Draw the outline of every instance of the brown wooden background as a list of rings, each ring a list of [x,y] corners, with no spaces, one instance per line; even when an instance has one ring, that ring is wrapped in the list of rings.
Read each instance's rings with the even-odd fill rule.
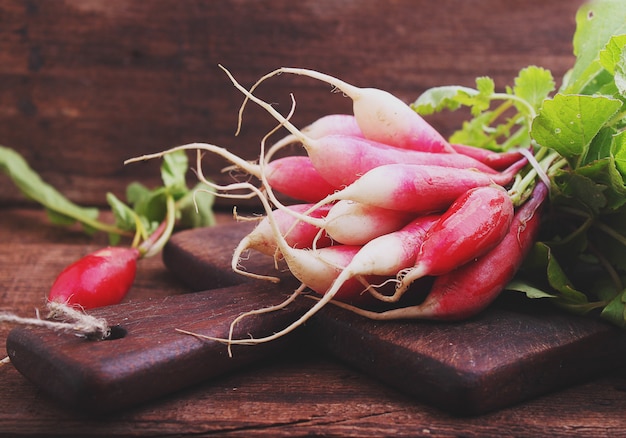
[[[222,63],[247,87],[262,75],[280,66],[308,67],[329,73],[361,86],[375,86],[389,90],[410,103],[427,87],[454,84],[473,85],[476,76],[487,75],[494,77],[499,88],[511,84],[518,70],[532,63],[551,69],[558,80],[573,61],[571,43],[574,27],[574,13],[582,0],[487,0],[298,0],[253,1],[249,0],[144,0],[1,0],[0,9],[0,144],[18,149],[45,179],[80,204],[102,204],[107,190],[120,195],[131,180],[157,184],[159,180],[157,163],[123,166],[124,159],[194,141],[215,143],[254,160],[261,136],[275,124],[271,118],[251,104],[245,116],[243,133],[235,139],[236,113],[242,98],[217,65]],[[258,93],[287,112],[291,91],[299,103],[293,120],[301,126],[326,113],[351,111],[347,99],[330,93],[330,87],[311,79],[283,76],[269,81]],[[459,125],[459,115],[447,114],[428,119],[446,134]],[[22,197],[0,176],[0,204],[22,202]],[[225,162],[206,159],[205,173],[216,175]]]

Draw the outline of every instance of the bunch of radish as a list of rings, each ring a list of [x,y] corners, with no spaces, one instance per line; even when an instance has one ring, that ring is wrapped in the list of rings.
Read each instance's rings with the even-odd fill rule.
[[[306,288],[315,292],[318,300],[301,318],[274,335],[258,339],[228,339],[229,344],[266,342],[284,335],[302,324],[329,301],[373,319],[422,318],[445,320],[466,318],[478,313],[492,302],[516,273],[537,235],[540,217],[539,211],[547,195],[547,187],[541,182],[534,184],[521,196],[512,197],[513,184],[524,169],[532,168],[527,150],[497,153],[473,147],[449,144],[436,130],[400,99],[380,89],[359,88],[318,72],[304,69],[282,68],[264,77],[250,91],[243,87],[225,70],[234,85],[250,100],[268,111],[280,123],[261,143],[258,163],[253,164],[217,146],[199,143],[175,147],[215,153],[259,180],[258,186],[248,182],[219,186],[206,182],[223,196],[258,196],[267,212],[255,229],[240,242],[233,255],[232,266],[235,271],[257,278],[278,281],[274,276],[245,271],[243,253],[252,251],[279,259],[302,284],[297,293]],[[305,75],[329,83],[354,101],[354,114],[330,114],[300,130],[270,105],[253,95],[254,88],[262,81],[279,73]],[[307,155],[273,157],[289,144],[302,144]],[[280,127],[286,128],[290,134],[265,150],[266,139]],[[403,296],[415,293],[428,294],[420,304],[403,305]],[[274,193],[279,192],[301,202],[286,207]],[[385,310],[376,310],[375,302],[386,304]],[[234,190],[246,190],[247,195],[235,195]],[[198,175],[203,178],[198,157]]]

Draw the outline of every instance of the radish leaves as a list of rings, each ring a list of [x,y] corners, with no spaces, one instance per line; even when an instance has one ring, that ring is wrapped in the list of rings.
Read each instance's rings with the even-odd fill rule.
[[[550,181],[550,213],[543,225],[540,239],[520,274],[511,285],[511,289],[524,292],[531,298],[548,298],[560,306],[578,313],[586,313],[598,308],[601,316],[619,326],[626,327],[626,225],[626,136],[626,11],[621,0],[592,0],[580,8],[576,17],[577,26],[573,43],[576,61],[557,90],[550,71],[533,66],[521,70],[512,87],[507,87],[504,92],[496,92],[485,76],[476,80],[476,88],[450,86],[428,89],[411,107],[422,115],[469,106],[472,118],[450,137],[450,143],[460,143],[501,151],[522,147],[531,147],[537,160],[533,172],[544,172]],[[523,178],[524,182],[516,188],[521,193],[527,191],[534,178]],[[588,281],[599,276],[610,281]]]

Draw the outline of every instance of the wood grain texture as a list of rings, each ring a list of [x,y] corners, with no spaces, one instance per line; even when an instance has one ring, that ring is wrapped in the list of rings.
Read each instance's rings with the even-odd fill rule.
[[[456,417],[417,401],[371,378],[348,364],[341,363],[308,343],[265,362],[133,408],[101,416],[85,415],[60,404],[28,381],[12,365],[0,366],[0,435],[7,436],[191,436],[218,434],[222,436],[386,436],[413,437],[417,436],[518,437],[554,436],[605,437],[623,436],[625,426],[623,413],[626,409],[626,381],[624,369],[597,376],[589,381],[494,412],[474,417]],[[61,267],[100,244],[99,238],[92,240],[79,233],[48,226],[44,213],[20,209],[2,209],[0,223],[0,309],[13,311],[23,316],[33,316],[35,308],[42,307],[45,292]],[[131,303],[178,295],[189,292],[164,266],[158,257],[141,262],[136,283],[125,301]],[[0,357],[5,354],[4,341],[13,326],[0,324]]]
[[[262,75],[280,66],[308,67],[332,74],[359,85],[382,87],[410,102],[428,87],[452,84],[472,85],[476,76],[491,75],[499,88],[510,85],[519,69],[533,63],[551,69],[558,80],[573,63],[571,44],[574,27],[574,12],[583,0],[568,1],[446,0],[396,0],[382,4],[375,0],[268,0],[260,1],[152,0],[148,2],[93,0],[1,0],[0,11],[0,143],[18,150],[44,178],[80,204],[103,205],[107,190],[122,196],[129,181],[140,180],[150,186],[159,183],[157,162],[122,166],[124,159],[194,141],[217,143],[248,159],[255,159],[260,139],[275,123],[254,105],[246,111],[243,133],[235,139],[236,113],[242,99],[216,64],[227,66],[244,85],[250,85]],[[289,93],[293,92],[298,103],[293,122],[301,126],[326,113],[350,111],[348,100],[329,93],[329,87],[309,79],[281,76],[260,88],[259,96],[274,102],[285,112],[289,107]],[[429,120],[446,135],[460,126],[460,114],[443,114]],[[0,203],[24,202],[22,197],[1,177]],[[221,160],[205,160],[205,174],[220,179]]]

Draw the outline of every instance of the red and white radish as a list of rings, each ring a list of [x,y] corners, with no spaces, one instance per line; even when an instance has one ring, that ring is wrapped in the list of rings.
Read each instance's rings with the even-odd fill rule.
[[[454,153],[454,151],[440,133],[414,111],[404,102],[387,91],[374,88],[360,88],[334,77],[317,71],[299,68],[280,68],[266,75],[258,81],[255,87],[269,77],[283,73],[287,73],[307,76],[328,83],[353,100],[353,112],[357,122],[365,138],[400,148],[432,152],[441,152]]]
[[[507,233],[514,215],[514,206],[507,192],[499,186],[488,186],[471,189],[459,197],[430,229],[420,248],[415,265],[399,274],[399,283],[395,294],[390,300],[398,300],[413,281],[427,275],[438,276],[447,273],[464,264],[479,257],[497,245]]]
[[[315,139],[324,137],[328,135],[346,135],[356,137],[363,137],[362,132],[353,115],[345,114],[329,114],[318,119],[300,130],[305,135],[309,138]],[[287,136],[273,144],[267,152],[266,157],[268,161],[280,150],[289,145],[299,142],[299,138],[292,134],[288,134]]]
[[[461,169],[451,169],[440,166],[435,166],[404,164],[394,164],[379,166],[366,173],[346,188],[332,194],[320,201],[318,205],[341,200],[350,200],[386,209],[419,213],[427,213],[441,211],[447,208],[460,196],[472,188],[496,184],[504,186],[513,179],[519,167],[526,164],[522,161],[503,172],[495,175],[490,175],[477,171]]]
[[[58,275],[49,292],[48,301],[89,309],[119,303],[128,292],[134,281],[136,273],[137,260],[140,256],[139,250],[135,248],[115,247],[107,247],[87,255],[68,266]]]
[[[476,169],[488,173],[496,173],[492,168],[471,157],[457,153],[449,154],[443,154],[412,150],[405,150],[365,138],[338,134],[315,138],[308,137],[292,124],[269,104],[254,96],[234,79],[230,72],[226,71],[228,76],[236,87],[248,98],[262,107],[294,135],[304,146],[314,166],[324,179],[334,186],[340,186],[347,185],[353,182],[362,174],[380,165],[396,163],[435,165],[463,169]]]

